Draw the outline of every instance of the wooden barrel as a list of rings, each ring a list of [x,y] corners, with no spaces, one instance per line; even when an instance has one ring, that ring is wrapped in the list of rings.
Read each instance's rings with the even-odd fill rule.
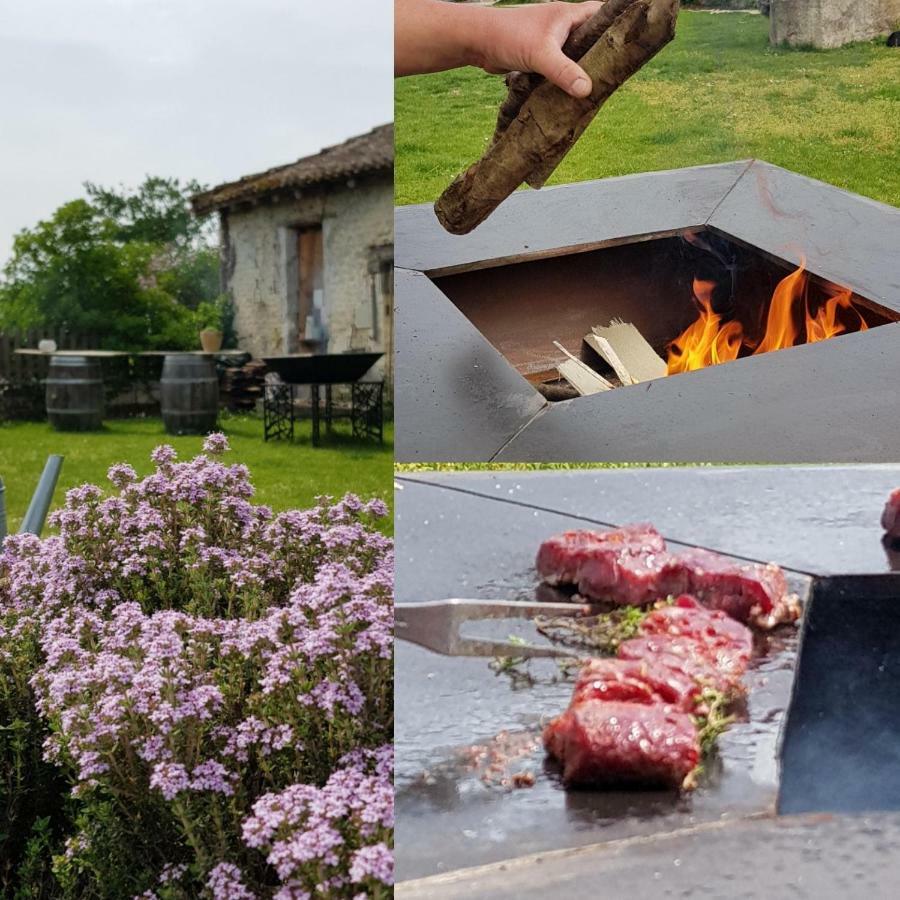
[[[218,411],[219,389],[214,358],[210,356],[184,353],[166,355],[161,376],[161,408],[163,421],[167,432],[171,434],[206,434],[216,429]]]
[[[51,360],[46,384],[46,408],[49,422],[55,429],[63,431],[75,431],[96,430],[102,427],[104,394],[100,363],[85,356],[66,356],[54,355]]]

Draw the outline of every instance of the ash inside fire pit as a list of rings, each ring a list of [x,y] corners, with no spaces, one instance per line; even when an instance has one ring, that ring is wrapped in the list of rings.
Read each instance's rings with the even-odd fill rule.
[[[438,277],[433,280],[507,360],[549,400],[560,400],[696,369],[878,327],[900,319],[898,314],[794,265],[704,228],[674,235]],[[606,327],[617,322],[629,323],[629,340],[643,345],[635,372],[633,345],[630,353]],[[621,354],[624,365],[611,365],[604,335]]]

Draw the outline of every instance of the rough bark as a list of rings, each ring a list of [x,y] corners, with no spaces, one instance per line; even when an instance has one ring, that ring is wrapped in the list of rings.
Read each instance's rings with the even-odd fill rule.
[[[482,158],[454,180],[435,203],[435,212],[443,227],[453,234],[467,234],[479,224],[522,183],[531,179],[541,185],[577,140],[603,104],[623,83],[673,38],[680,0],[631,0],[588,50],[578,60],[593,82],[593,91],[587,98],[574,98],[547,82],[541,83],[531,91],[507,126],[499,129],[496,139]]]
[[[608,29],[619,15],[636,0],[607,0],[599,11],[570,35],[562,49],[564,54],[574,60],[580,59]],[[523,105],[535,88],[546,82],[544,77],[536,73],[512,72],[505,76],[509,94],[500,108],[492,144],[496,142],[509,125],[517,116]],[[528,184],[535,188],[541,188],[560,161],[561,157],[556,160],[549,160],[538,168],[526,179]]]

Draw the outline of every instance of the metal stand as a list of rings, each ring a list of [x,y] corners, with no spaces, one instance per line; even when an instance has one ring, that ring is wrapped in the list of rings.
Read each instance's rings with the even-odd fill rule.
[[[348,411],[346,406],[336,407],[333,400],[333,385],[310,384],[312,446],[319,446],[321,439],[321,425],[324,420],[327,433],[331,435],[333,422],[338,419],[348,419],[351,423],[352,433],[355,438],[384,442],[384,381],[373,382],[351,382],[351,403]],[[293,384],[270,384],[265,387],[263,410],[264,414],[264,438],[293,440],[295,419]],[[321,395],[324,386],[324,403]]]
[[[277,439],[285,439],[292,440],[294,431],[294,408],[293,385],[287,384],[269,384],[265,386],[263,407],[264,417],[264,440]]]
[[[384,403],[383,405],[384,381],[377,382],[356,382],[352,384],[351,420],[353,437],[375,440],[376,436],[379,443],[383,445]]]
[[[321,409],[320,384],[313,384],[310,386],[311,398],[312,438],[312,444],[314,447],[319,445],[320,439],[320,422],[321,418],[320,411]],[[328,406],[326,403],[326,417],[328,414]],[[330,401],[330,385],[328,388],[329,399]]]

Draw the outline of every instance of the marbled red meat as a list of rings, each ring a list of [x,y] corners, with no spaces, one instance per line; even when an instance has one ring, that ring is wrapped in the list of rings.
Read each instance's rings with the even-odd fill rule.
[[[700,687],[695,679],[681,670],[668,667],[649,659],[634,660],[609,658],[596,658],[588,661],[578,673],[571,704],[575,705],[589,699],[650,704],[659,703],[672,706],[689,713],[696,707],[700,693]]]
[[[566,786],[635,784],[679,788],[697,765],[701,754],[696,728],[690,716],[667,706],[588,700],[573,706],[548,724],[544,732],[544,742],[547,752],[561,763]]]
[[[742,690],[741,680],[752,654],[752,633],[743,625],[728,618],[723,612],[702,607],[693,596],[681,595],[670,605],[649,612],[640,625],[641,636],[621,643],[617,658],[590,659],[580,670],[568,710],[544,728],[544,742],[547,752],[562,764],[564,782],[569,786],[639,785],[681,787],[700,760],[697,724],[691,714],[702,715],[707,712],[702,691],[708,686],[735,698]]]
[[[536,568],[542,579],[551,584],[577,584],[581,566],[590,559],[617,558],[622,555],[631,556],[665,551],[665,542],[652,525],[643,524],[602,532],[582,530],[565,532],[542,542],[537,555]]]
[[[623,553],[617,555],[607,554],[589,559],[580,566],[577,583],[579,595],[587,598],[612,601],[619,605],[644,605],[654,600],[685,591],[687,584],[685,570],[676,557],[664,551],[652,551],[635,555]]]
[[[789,594],[784,573],[775,565],[740,563],[706,550],[693,549],[677,554],[667,552],[664,541],[651,525],[638,525],[607,532],[567,532],[545,541],[539,549],[536,566],[542,578],[551,584],[574,584],[585,599],[611,602],[621,605],[642,605],[671,595],[686,592],[697,595],[706,606],[721,610],[738,621],[766,628],[798,619],[799,607],[796,598]]]
[[[620,659],[641,661],[648,660],[694,679],[701,684],[729,694],[738,694],[742,690],[740,680],[747,666],[739,657],[724,649],[712,650],[691,639],[655,635],[634,638],[619,645],[618,654]]]
[[[753,634],[746,626],[736,621],[720,610],[704,608],[692,595],[681,595],[672,605],[659,608],[647,614],[640,626],[640,633],[644,636],[662,636],[691,639],[698,642],[711,650],[724,650],[732,660],[745,668],[751,658],[753,649]]]
[[[764,628],[771,628],[780,623],[796,621],[800,611],[796,599],[789,594],[784,572],[775,564],[739,563],[710,551],[695,548],[682,552],[678,557],[686,572],[687,591],[697,596],[706,606],[721,610],[734,619]]]
[[[900,487],[891,493],[884,510],[881,521],[888,538],[900,541]]]

